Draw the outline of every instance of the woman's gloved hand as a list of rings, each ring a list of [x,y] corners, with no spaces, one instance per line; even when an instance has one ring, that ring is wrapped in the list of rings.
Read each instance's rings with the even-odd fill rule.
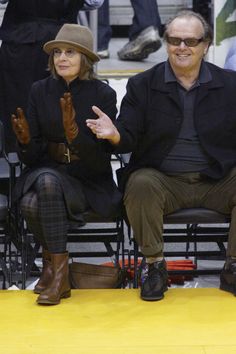
[[[67,138],[68,143],[70,143],[75,139],[79,132],[79,129],[77,124],[75,120],[75,111],[73,106],[71,94],[67,91],[62,98],[60,100],[61,110],[62,112],[63,124],[65,132],[66,140]]]
[[[23,110],[21,108],[17,108],[16,113],[16,115],[14,114],[11,115],[11,121],[13,130],[20,144],[27,145],[30,141],[31,139],[29,126],[24,114]]]

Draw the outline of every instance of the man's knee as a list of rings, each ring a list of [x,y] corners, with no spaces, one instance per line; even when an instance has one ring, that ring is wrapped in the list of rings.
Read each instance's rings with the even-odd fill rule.
[[[150,193],[153,193],[154,191],[158,191],[159,187],[159,182],[155,175],[156,171],[152,169],[140,169],[132,173],[127,183],[126,190],[126,194],[138,195],[142,197],[150,197]]]

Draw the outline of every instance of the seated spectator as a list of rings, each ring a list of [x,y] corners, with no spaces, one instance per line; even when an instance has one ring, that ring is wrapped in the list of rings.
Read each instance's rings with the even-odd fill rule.
[[[87,124],[98,138],[108,139],[114,151],[123,153],[132,152],[130,162],[124,172],[121,185],[124,189],[124,202],[128,218],[133,230],[137,242],[148,263],[148,275],[141,287],[141,298],[148,301],[161,300],[168,288],[166,263],[164,258],[163,225],[163,216],[183,208],[201,207],[211,209],[224,214],[231,214],[231,222],[228,240],[226,260],[220,276],[220,289],[236,294],[236,126],[235,122],[236,110],[236,73],[225,70],[205,61],[204,58],[213,39],[212,29],[200,14],[190,11],[181,11],[167,22],[164,37],[169,59],[144,72],[130,78],[127,85],[127,92],[123,99],[119,116],[115,124],[97,107],[93,108],[99,119],[87,119]]]
[[[46,43],[43,48],[49,56],[49,66],[51,74],[48,78],[35,82],[32,87],[26,116],[21,108],[17,108],[16,114],[12,114],[12,125],[18,141],[18,153],[21,160],[26,166],[16,185],[16,197],[20,202],[21,209],[29,229],[39,241],[43,249],[43,270],[39,280],[33,292],[40,293],[36,303],[51,305],[58,304],[61,298],[66,298],[71,296],[70,286],[68,276],[68,253],[66,249],[68,227],[71,220],[76,221],[79,225],[84,223],[83,214],[86,210],[91,209],[103,216],[109,216],[115,214],[120,204],[121,197],[113,178],[110,160],[110,155],[106,150],[106,142],[95,137],[86,125],[86,118],[96,116],[92,110],[94,102],[115,121],[117,111],[115,91],[106,84],[96,79],[92,66],[100,59],[93,50],[93,39],[91,31],[87,27],[74,24],[65,24],[58,33],[55,39]]]

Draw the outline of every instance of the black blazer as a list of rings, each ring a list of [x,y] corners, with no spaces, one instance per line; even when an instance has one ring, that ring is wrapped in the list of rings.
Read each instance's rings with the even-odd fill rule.
[[[164,63],[160,63],[152,68],[129,79],[126,94],[122,101],[120,113],[116,124],[121,136],[121,140],[116,152],[132,152],[131,159],[124,178],[124,182],[133,170],[143,167],[152,167],[158,169],[163,160],[175,143],[180,129],[183,115],[176,82],[164,83]],[[194,120],[202,147],[214,162],[211,167],[203,171],[204,175],[215,179],[219,179],[225,176],[236,163],[236,72],[224,70],[210,63],[206,63],[212,75],[212,81],[199,85],[194,110]]]
[[[72,147],[77,153],[80,159],[66,165],[66,170],[69,175],[79,180],[82,184],[86,195],[91,207],[97,212],[107,216],[113,213],[121,201],[121,194],[119,193],[114,181],[110,161],[110,153],[106,151],[108,143],[104,140],[97,138],[86,125],[86,119],[97,117],[92,110],[92,105],[96,105],[105,112],[115,121],[117,111],[116,108],[116,94],[114,90],[106,84],[98,80],[94,80],[82,81],[76,78],[68,87],[65,83],[63,79],[55,79],[50,77],[33,84],[30,96],[29,107],[27,114],[32,139],[28,147],[18,146],[18,153],[22,162],[26,165],[26,167],[16,186],[16,195],[18,199],[23,195],[24,185],[26,180],[29,175],[39,168],[52,168],[56,170],[60,167],[58,163],[51,159],[48,153],[48,143],[53,142],[65,142],[64,131],[60,106],[60,99],[66,91],[71,91],[73,102],[76,113],[76,119],[79,129],[78,137],[73,142]]]
[[[0,38],[2,42],[0,53],[0,113],[4,126],[7,138],[6,147],[7,151],[15,151],[15,139],[10,122],[10,115],[15,112],[17,107],[21,107],[25,110],[27,106],[29,92],[33,82],[47,77],[50,73],[46,70],[48,65],[48,56],[42,49],[44,43],[55,38],[56,34],[64,23],[77,23],[77,15],[85,0],[9,0],[0,29]]]

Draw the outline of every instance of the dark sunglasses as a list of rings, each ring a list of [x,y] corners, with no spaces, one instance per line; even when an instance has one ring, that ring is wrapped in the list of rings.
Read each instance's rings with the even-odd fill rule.
[[[170,44],[174,46],[179,46],[183,41],[185,45],[189,47],[194,47],[198,45],[198,44],[204,40],[204,38],[203,37],[199,39],[195,38],[188,38],[182,39],[182,38],[166,36],[166,40],[168,44]]]

